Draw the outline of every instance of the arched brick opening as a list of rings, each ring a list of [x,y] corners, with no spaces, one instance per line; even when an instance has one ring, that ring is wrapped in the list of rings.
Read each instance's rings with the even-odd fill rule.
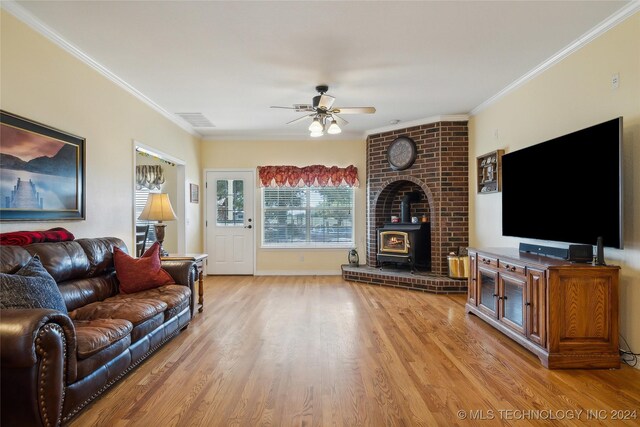
[[[468,139],[467,122],[446,122],[442,121],[378,134],[370,135],[367,141],[367,240],[366,245],[367,263],[369,267],[379,267],[376,259],[377,247],[377,229],[390,221],[390,216],[399,214],[401,196],[408,191],[419,190],[427,200],[412,206],[413,216],[420,216],[426,212],[430,218],[431,230],[431,273],[435,275],[447,275],[447,253],[468,245],[468,194],[469,188]],[[409,136],[415,141],[417,148],[417,157],[414,163],[409,169],[402,171],[393,171],[386,160],[386,151],[392,141],[399,136]]]
[[[433,195],[427,184],[412,176],[407,175],[403,175],[396,178],[390,179],[382,183],[382,190],[377,194],[372,202],[369,214],[370,218],[370,224],[376,231],[373,239],[370,239],[367,249],[368,265],[373,266],[378,266],[376,257],[378,241],[377,240],[377,229],[381,228],[384,224],[390,222],[391,215],[399,215],[400,201],[405,194],[412,191],[418,191],[421,195],[421,201],[412,204],[412,216],[416,216],[421,217],[425,214],[429,219],[431,229],[432,239],[431,243],[432,266],[434,262],[433,255],[437,249],[437,244],[436,231],[439,229],[438,218]]]

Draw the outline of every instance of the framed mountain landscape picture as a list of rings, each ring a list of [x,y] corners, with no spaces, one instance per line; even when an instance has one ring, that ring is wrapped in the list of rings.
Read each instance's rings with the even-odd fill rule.
[[[50,127],[4,111],[0,111],[0,220],[9,221],[85,220],[85,139]]]

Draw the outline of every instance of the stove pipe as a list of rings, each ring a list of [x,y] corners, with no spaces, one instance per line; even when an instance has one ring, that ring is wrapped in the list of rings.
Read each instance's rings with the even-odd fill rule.
[[[401,223],[411,223],[411,203],[415,202],[419,202],[421,199],[421,194],[417,191],[413,191],[404,196],[401,200]]]

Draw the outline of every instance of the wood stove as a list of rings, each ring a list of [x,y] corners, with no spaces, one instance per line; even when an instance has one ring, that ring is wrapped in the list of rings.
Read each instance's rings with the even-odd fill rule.
[[[377,260],[379,265],[383,268],[385,263],[391,263],[410,266],[413,272],[417,267],[424,269],[430,270],[431,266],[430,223],[388,223],[378,230],[378,243]]]

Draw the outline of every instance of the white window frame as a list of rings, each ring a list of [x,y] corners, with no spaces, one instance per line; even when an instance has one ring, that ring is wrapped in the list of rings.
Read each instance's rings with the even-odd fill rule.
[[[276,244],[272,243],[265,243],[264,239],[266,227],[265,214],[265,190],[275,190],[275,188],[262,188],[261,195],[261,221],[262,227],[260,239],[261,244],[260,248],[273,250],[286,249],[336,249],[353,248],[355,245],[355,192],[354,187],[347,187],[351,192],[351,240],[348,242],[311,242],[311,241],[296,243],[289,242]],[[311,214],[315,209],[310,207],[310,199],[309,194],[307,191],[306,206],[302,207],[291,207],[285,209],[305,210],[307,220],[306,227],[308,236],[310,231],[310,222]],[[308,191],[314,189],[311,187],[303,187],[302,189]],[[344,190],[344,187],[337,187]],[[333,187],[324,187],[328,189]]]

